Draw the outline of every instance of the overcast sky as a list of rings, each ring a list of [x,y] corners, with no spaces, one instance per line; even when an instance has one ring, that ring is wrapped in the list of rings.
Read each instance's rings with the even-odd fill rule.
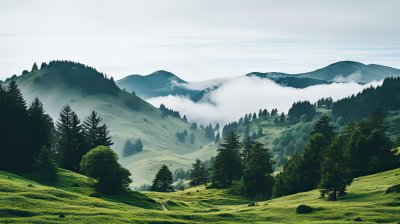
[[[354,60],[366,63],[376,63],[400,68],[400,1],[340,0],[325,1],[251,0],[236,1],[232,0],[147,0],[143,1],[123,0],[94,1],[84,0],[0,0],[0,80],[14,74],[20,74],[23,69],[30,69],[33,63],[58,59],[64,59],[76,61],[90,65],[118,79],[130,74],[147,74],[160,69],[168,70],[189,81],[195,81],[213,78],[242,75],[254,71],[306,72],[340,60]]]

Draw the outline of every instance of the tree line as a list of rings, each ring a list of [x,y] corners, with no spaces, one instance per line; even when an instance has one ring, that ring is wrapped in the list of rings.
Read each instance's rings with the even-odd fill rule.
[[[84,174],[96,180],[99,190],[110,192],[117,191],[127,187],[131,181],[129,171],[119,166],[117,155],[108,147],[113,144],[107,126],[101,123],[101,119],[94,110],[83,123],[68,104],[63,108],[55,125],[50,116],[46,114],[41,101],[37,97],[28,107],[15,81],[10,81],[7,87],[0,86],[0,122],[3,126],[0,130],[0,168],[6,170],[28,172],[37,172],[43,181],[57,181],[57,167],[59,167]]]

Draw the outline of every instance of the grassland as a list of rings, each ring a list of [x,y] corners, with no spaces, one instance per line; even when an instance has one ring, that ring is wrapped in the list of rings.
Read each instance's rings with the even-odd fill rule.
[[[197,187],[173,193],[165,193],[147,192],[141,193],[130,191],[114,196],[99,194],[94,190],[92,181],[85,177],[68,171],[60,170],[60,180],[53,184],[47,184],[34,181],[35,176],[29,175],[17,175],[6,172],[0,170],[0,223],[163,223],[354,223],[356,218],[360,218],[363,223],[400,223],[400,195],[397,193],[385,194],[386,189],[392,185],[400,183],[400,168],[378,174],[357,178],[348,189],[348,194],[336,202],[330,202],[319,198],[318,190],[306,192],[267,201],[257,202],[255,206],[248,206],[251,201],[236,195],[239,188],[221,190],[202,187]],[[311,206],[314,210],[309,214],[295,214],[295,208],[301,204]]]

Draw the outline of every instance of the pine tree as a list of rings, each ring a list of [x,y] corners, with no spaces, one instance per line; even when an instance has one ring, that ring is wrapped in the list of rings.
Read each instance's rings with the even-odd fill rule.
[[[345,187],[351,184],[353,179],[352,174],[348,165],[348,157],[343,149],[340,144],[336,144],[335,142],[323,152],[323,159],[321,165],[321,178],[320,187],[323,191],[327,191],[331,192],[328,200],[337,201],[337,193],[340,191],[344,192]]]
[[[160,169],[156,175],[151,187],[151,191],[166,192],[171,192],[173,191],[172,182],[173,184],[173,179],[171,171],[170,171],[166,165],[163,165]]]
[[[83,122],[83,128],[85,136],[87,146],[89,150],[95,147],[103,145],[104,146],[110,146],[113,144],[109,135],[109,130],[108,130],[106,125],[104,124],[102,125],[100,124],[102,120],[97,114],[97,112],[93,111],[92,111],[88,118]]]
[[[242,175],[242,165],[240,157],[240,153],[241,145],[239,141],[239,136],[234,133],[235,132],[230,132],[223,141],[225,142],[221,144],[218,150],[218,154],[215,159],[212,176],[212,183],[214,187],[229,187],[232,185],[232,181],[240,179]]]
[[[193,165],[192,163],[192,168],[190,171],[190,181],[189,185],[192,186],[196,186],[204,184],[206,184],[208,180],[208,172],[206,168],[205,169],[205,165],[201,160],[197,159],[196,160],[196,161]]]
[[[32,67],[31,72],[34,72],[38,70],[38,67],[36,63],[34,63]]]
[[[245,167],[243,181],[245,194],[250,197],[257,197],[261,198],[270,197],[272,193],[273,181],[273,175],[272,177],[273,170],[272,166],[273,164],[271,155],[267,149],[260,143],[253,144],[253,148],[250,152]]]
[[[329,141],[331,141],[335,135],[334,131],[334,127],[330,124],[330,118],[326,115],[324,115],[320,117],[320,118],[317,122],[314,127],[314,129],[312,132],[312,134],[316,133],[320,133],[326,137]]]
[[[122,155],[124,157],[130,156],[130,155],[134,154],[134,146],[130,140],[129,139],[127,140],[126,141],[123,148]]]
[[[59,162],[59,163],[62,168],[71,169],[71,165],[72,151],[71,153],[72,145],[72,140],[71,142],[72,136],[72,110],[69,105],[65,105],[59,115],[59,119],[56,123],[56,147],[57,155]]]

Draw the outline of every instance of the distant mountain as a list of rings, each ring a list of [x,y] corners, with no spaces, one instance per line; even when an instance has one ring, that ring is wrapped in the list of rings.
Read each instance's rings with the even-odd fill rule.
[[[188,169],[193,161],[198,155],[198,150],[209,143],[201,128],[194,130],[190,128],[190,124],[181,119],[170,116],[163,115],[161,111],[140,98],[118,88],[111,77],[110,79],[95,69],[78,63],[63,61],[54,61],[44,65],[38,71],[26,72],[20,76],[14,76],[6,81],[5,86],[11,79],[16,81],[29,104],[36,96],[42,101],[47,112],[56,121],[62,107],[68,103],[83,121],[91,110],[96,110],[110,129],[110,133],[115,144],[111,147],[120,155],[121,163],[133,173],[134,186],[146,183],[150,183],[156,172],[163,164],[167,164],[172,171],[177,168],[183,168]],[[144,146],[143,151],[125,158],[122,157],[122,149],[127,139],[136,140],[140,138]],[[193,133],[195,137],[193,144],[187,139],[183,142],[179,142],[176,137],[176,132],[183,132],[187,130],[189,136]],[[196,157],[190,155],[195,153]]]
[[[377,81],[382,80],[387,77],[393,77],[400,76],[400,69],[393,68],[391,67],[373,64],[366,65],[362,63],[351,61],[343,61],[334,63],[325,67],[311,72],[296,74],[291,74],[274,72],[262,73],[251,73],[247,76],[256,76],[262,78],[266,78],[270,79],[274,81],[278,80],[277,83],[281,83],[278,81],[286,78],[290,78],[296,83],[309,83],[302,86],[307,86],[315,84],[322,84],[325,82],[356,82],[362,84],[367,83],[373,81]],[[288,85],[296,88],[298,88],[292,85]]]
[[[393,77],[400,76],[400,69],[380,65],[372,64],[366,65],[358,62],[350,61],[341,61],[314,71],[305,73],[293,74],[278,72],[254,72],[244,75],[248,77],[257,77],[271,80],[280,85],[295,88],[305,88],[316,85],[324,84],[328,84],[336,82],[356,82],[362,84],[368,83],[372,81],[380,81],[387,77]],[[138,96],[147,99],[153,97],[172,95],[188,96],[194,102],[199,102],[203,100],[206,95],[223,86],[225,82],[232,79],[212,80],[201,82],[202,88],[198,88],[198,83],[188,82],[181,79],[177,76],[167,71],[158,71],[146,76],[136,75],[128,76],[116,82],[121,89],[125,89],[130,92],[134,91]]]
[[[175,75],[169,72],[162,70],[160,70],[145,76],[139,75],[131,75],[115,82],[120,88],[130,92],[134,91],[136,95],[142,98],[147,99],[152,97],[172,95],[177,95],[190,96],[198,92],[197,90],[191,90],[186,87],[187,82],[181,79]]]

